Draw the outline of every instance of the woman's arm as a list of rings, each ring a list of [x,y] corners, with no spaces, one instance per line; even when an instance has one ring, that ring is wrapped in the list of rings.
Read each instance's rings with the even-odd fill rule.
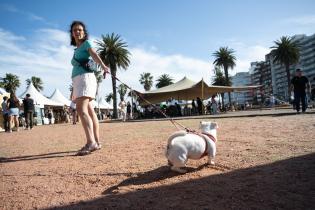
[[[104,71],[104,74],[103,75],[105,79],[106,73],[110,73],[110,69],[106,66],[100,58],[98,54],[97,54],[93,48],[89,48],[88,51],[89,49],[89,53],[93,60],[98,64],[99,64]]]

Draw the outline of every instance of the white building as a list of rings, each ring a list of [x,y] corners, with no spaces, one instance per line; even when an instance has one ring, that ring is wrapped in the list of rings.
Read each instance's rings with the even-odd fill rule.
[[[244,104],[247,102],[252,103],[253,96],[252,90],[247,90],[249,91],[236,92],[232,92],[231,95],[231,101],[239,104]],[[240,73],[236,73],[232,78],[232,85],[235,86],[248,86],[252,84],[251,82],[251,78],[249,72],[238,72]]]

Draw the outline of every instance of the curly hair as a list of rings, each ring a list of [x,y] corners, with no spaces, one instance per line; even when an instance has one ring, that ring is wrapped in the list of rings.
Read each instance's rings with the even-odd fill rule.
[[[85,34],[84,41],[87,40],[89,35],[88,36],[88,32],[85,25],[82,21],[73,21],[70,26],[70,41],[71,39],[70,45],[75,46],[76,46],[76,43],[74,37],[72,35],[72,30],[75,25],[81,25],[83,28]]]

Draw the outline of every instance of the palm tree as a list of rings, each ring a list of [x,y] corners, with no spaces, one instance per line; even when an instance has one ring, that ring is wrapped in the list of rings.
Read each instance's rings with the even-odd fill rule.
[[[96,95],[98,98],[99,92],[99,88],[101,81],[102,83],[103,76],[101,71],[94,71],[94,73],[96,78],[97,84],[97,88]]]
[[[127,86],[123,84],[120,84],[118,87],[118,92],[120,96],[120,97],[121,102],[124,98],[127,92]]]
[[[113,118],[117,118],[117,101],[116,80],[116,76],[117,68],[121,68],[125,70],[127,69],[130,63],[129,57],[130,53],[127,49],[127,44],[123,41],[119,35],[115,35],[113,32],[111,35],[107,34],[106,36],[102,35],[102,40],[98,40],[97,42],[98,46],[98,50],[97,50],[103,62],[110,67],[111,71],[112,78],[113,100]]]
[[[105,97],[105,101],[108,103],[110,103],[113,97],[113,94],[111,93],[107,94]]]
[[[229,77],[227,82],[226,79],[223,74],[222,70],[217,66],[216,66],[214,70],[215,75],[213,81],[212,85],[221,86],[227,86],[231,85],[230,79]],[[222,106],[223,108],[224,106],[224,93],[219,93],[221,94]]]
[[[140,76],[140,81],[139,79],[140,84],[144,85],[144,87],[145,91],[149,91],[151,88],[153,84],[153,75],[152,77],[151,73],[142,73]]]
[[[173,84],[173,78],[171,78],[168,74],[164,74],[160,76],[156,81],[157,81],[156,88],[160,88]]]
[[[300,49],[298,43],[294,41],[292,37],[283,36],[280,38],[281,39],[274,42],[276,45],[271,47],[272,51],[271,50],[271,54],[273,58],[273,62],[279,62],[280,64],[285,66],[286,74],[287,78],[288,92],[288,98],[290,95],[290,81],[291,83],[290,74],[290,65],[298,63],[300,56]]]
[[[0,79],[0,87],[4,88],[7,92],[11,93],[11,92],[15,93],[17,88],[20,86],[20,81],[18,76],[10,73],[6,73],[5,77],[1,78]]]
[[[26,80],[27,87],[32,83],[36,90],[40,92],[41,91],[43,90],[43,80],[42,82],[41,78],[33,76],[32,75],[31,79],[26,79]]]
[[[213,55],[215,57],[215,61],[212,63],[216,65],[216,66],[223,67],[226,80],[227,81],[229,80],[228,71],[229,68],[233,69],[235,67],[236,63],[236,58],[234,54],[236,52],[232,49],[227,48],[229,47],[220,47],[218,51],[214,52]],[[230,92],[228,94],[229,100],[230,106],[231,104],[231,97]]]

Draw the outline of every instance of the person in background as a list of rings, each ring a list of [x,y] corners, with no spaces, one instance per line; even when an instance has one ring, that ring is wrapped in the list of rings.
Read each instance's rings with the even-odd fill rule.
[[[72,114],[72,123],[74,126],[77,122],[77,117],[76,104],[72,101],[71,100],[70,109],[70,110]]]
[[[216,95],[213,95],[211,98],[211,106],[212,114],[216,115],[217,113],[218,115],[218,105],[215,99]]]
[[[121,102],[120,100],[119,106],[121,110],[120,109],[122,120],[124,123],[126,120],[126,104],[123,98],[122,100],[121,98]]]
[[[127,103],[127,120],[130,120],[131,118],[131,105],[129,101]]]
[[[30,94],[26,94],[26,96],[23,100],[24,112],[26,123],[26,128],[24,129],[28,130],[33,128],[34,118],[34,113],[35,109],[34,105],[34,101],[31,97],[30,99]]]
[[[197,106],[199,115],[202,115],[203,113],[203,105],[202,101],[198,96],[197,98],[197,102],[198,108]]]
[[[7,104],[8,104],[9,112],[9,131],[11,134],[13,126],[15,125],[16,129],[16,131],[19,131],[19,119],[18,121],[19,113],[19,109],[20,103],[18,99],[15,94],[16,93],[11,92],[10,97]]]
[[[80,21],[73,21],[70,27],[70,31],[71,45],[76,47],[74,50],[74,54],[71,61],[72,67],[72,82],[73,86],[72,99],[76,104],[76,109],[81,120],[83,128],[85,133],[86,139],[86,144],[78,151],[77,155],[86,155],[92,152],[101,148],[100,142],[99,129],[99,122],[96,114],[93,107],[92,102],[96,95],[97,83],[96,78],[93,71],[88,71],[85,65],[82,65],[83,62],[89,61],[90,57],[104,70],[103,76],[105,77],[107,72],[109,72],[109,69],[103,62],[92,46],[92,42],[88,40],[88,33],[86,27],[84,23]]]
[[[291,83],[291,90],[295,91],[294,92],[294,102],[296,110],[299,115],[300,111],[300,102],[302,105],[302,110],[303,114],[305,112],[307,108],[306,103],[306,88],[309,93],[310,91],[310,86],[309,81],[306,77],[302,75],[302,70],[297,68],[295,76],[292,78]]]
[[[192,113],[193,115],[197,113],[196,112],[197,108],[196,103],[194,98],[192,101]]]
[[[270,96],[270,106],[273,110],[274,109],[275,103],[275,97],[272,93]]]
[[[5,132],[9,132],[10,128],[9,130],[9,111],[7,106],[7,102],[8,98],[9,97],[5,96],[3,97],[3,101],[1,105],[2,109],[2,113],[4,121],[3,122],[4,127],[5,131]]]
[[[52,124],[52,116],[53,118],[52,109],[51,111],[50,106],[47,111],[47,116],[49,124]]]

